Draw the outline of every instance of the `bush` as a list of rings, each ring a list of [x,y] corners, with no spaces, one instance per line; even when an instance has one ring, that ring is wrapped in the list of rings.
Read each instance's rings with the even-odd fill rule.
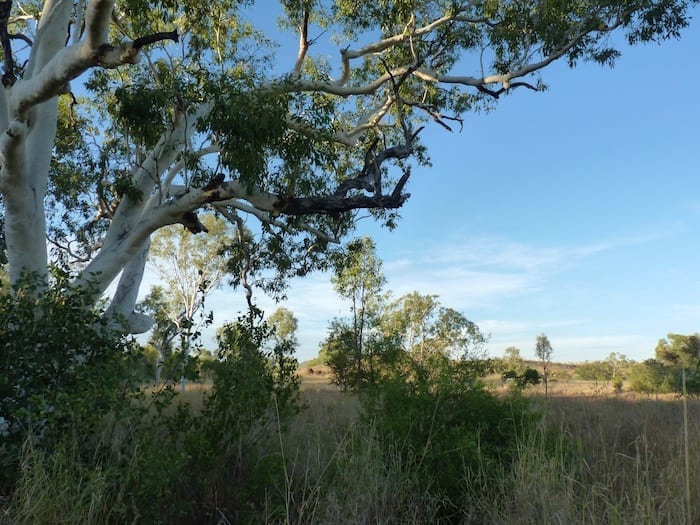
[[[613,370],[609,362],[605,361],[587,361],[576,365],[575,374],[580,380],[601,381],[609,381],[613,376]]]
[[[97,433],[103,431],[107,414],[114,420],[132,410],[131,397],[135,391],[134,365],[139,353],[133,341],[122,336],[92,304],[94,295],[90,288],[70,289],[61,284],[68,279],[65,274],[57,274],[58,283],[43,295],[35,297],[38,281],[36,276],[27,278],[16,287],[14,293],[0,295],[0,337],[3,347],[0,357],[0,448],[0,482],[6,490],[17,474],[18,460],[25,439],[29,436],[48,452],[75,431],[86,447],[94,442]],[[78,454],[89,453],[84,449]]]
[[[481,365],[469,361],[455,362],[443,358],[439,363],[434,360],[428,369],[415,365],[411,374],[389,380],[376,390],[366,403],[364,417],[377,428],[379,443],[388,458],[400,455],[404,468],[416,470],[425,491],[429,491],[441,501],[440,520],[460,521],[459,513],[475,495],[473,490],[488,487],[489,481],[499,479],[506,470],[515,453],[518,438],[528,424],[529,416],[521,398],[502,400],[488,392],[477,376]]]
[[[299,408],[299,378],[296,373],[298,364],[293,356],[294,346],[289,340],[268,347],[272,332],[266,323],[257,324],[257,317],[251,314],[242,317],[236,322],[225,325],[219,332],[217,360],[209,364],[213,382],[210,393],[205,398],[200,415],[194,416],[185,411],[175,431],[182,443],[173,445],[185,459],[178,473],[181,481],[174,484],[176,495],[167,491],[160,507],[159,519],[169,516],[170,522],[217,521],[224,515],[232,523],[255,523],[269,496],[268,487],[283,482],[283,465],[280,456],[260,453],[260,446],[274,438],[291,415],[296,414]],[[143,508],[153,507],[153,502],[142,499]],[[182,506],[178,513],[173,511],[172,501]]]
[[[510,380],[510,390],[515,393],[521,393],[528,384],[535,385],[539,384],[542,379],[538,371],[532,368],[526,368],[520,374],[515,370],[508,370],[502,374],[502,379],[505,383]]]
[[[655,359],[649,359],[641,363],[635,365],[631,368],[628,379],[631,391],[648,394],[670,393],[674,391],[674,377],[672,371],[661,362]]]
[[[218,359],[207,366],[213,375],[212,393],[205,397],[201,411],[190,408],[169,384],[156,391],[140,389],[137,383],[144,371],[143,351],[108,325],[99,310],[92,310],[90,291],[51,292],[37,300],[22,289],[13,295],[0,295],[0,338],[4,346],[0,359],[0,423],[0,498],[5,506],[0,511],[0,520],[16,523],[64,522],[69,523],[211,523],[226,515],[231,523],[257,522],[262,504],[269,505],[269,487],[284,482],[284,472],[280,455],[270,455],[265,444],[278,437],[279,426],[298,410],[299,386],[292,344],[284,343],[269,348],[270,330],[252,315],[223,327],[219,341]]]

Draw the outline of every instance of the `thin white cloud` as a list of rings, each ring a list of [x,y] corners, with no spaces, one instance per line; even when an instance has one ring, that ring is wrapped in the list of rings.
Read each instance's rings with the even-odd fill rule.
[[[664,229],[643,234],[626,236],[608,239],[595,244],[581,246],[572,249],[572,255],[584,257],[593,256],[605,252],[627,247],[642,245],[659,241],[673,237],[687,230],[686,226],[680,223],[668,224]]]
[[[451,267],[457,265],[478,268],[506,268],[533,271],[552,264],[556,264],[561,258],[561,249],[543,248],[501,239],[480,237],[476,238],[454,239],[450,242],[442,242],[438,245],[429,247],[423,246],[409,254],[404,253],[404,258],[400,260],[401,266],[406,266],[407,261],[415,263],[426,263],[432,266],[446,266]]]
[[[409,292],[416,291],[425,294],[434,294],[438,295],[442,304],[459,309],[470,309],[494,304],[505,298],[536,290],[538,280],[536,276],[524,273],[475,271],[455,266],[450,268],[419,268],[407,269],[399,273],[388,275],[390,289],[397,297]]]

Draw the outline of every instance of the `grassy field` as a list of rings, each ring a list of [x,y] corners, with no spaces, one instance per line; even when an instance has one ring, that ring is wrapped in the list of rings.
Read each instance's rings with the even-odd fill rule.
[[[700,401],[673,398],[653,399],[614,392],[609,385],[582,381],[552,382],[546,400],[539,387],[525,391],[537,416],[535,431],[527,433],[518,444],[514,459],[496,479],[485,470],[467,469],[454,482],[468,487],[469,501],[452,502],[460,511],[448,523],[511,524],[555,523],[570,524],[700,524],[700,502],[697,490],[700,478]],[[444,503],[426,488],[423,471],[405,463],[405,457],[379,446],[376,426],[360,417],[361,404],[355,395],[342,393],[330,384],[327,374],[303,370],[302,393],[306,407],[283,429],[273,428],[255,445],[256,469],[270,461],[281,466],[280,473],[255,490],[256,509],[245,514],[249,523],[339,524],[373,523],[418,524],[435,523]],[[44,458],[29,454],[26,460],[32,466],[16,498],[0,514],[2,523],[120,523],[109,514],[116,505],[124,505],[127,495],[105,490],[107,466],[76,474],[68,458]],[[190,517],[181,523],[238,523],[223,502],[242,486],[214,486],[219,493],[212,495],[216,511],[197,520]],[[191,384],[183,398],[199,408],[208,387]],[[183,478],[179,493],[188,494],[187,479]],[[494,378],[493,389],[499,391],[499,384]],[[162,523],[179,523],[176,518]]]
[[[495,524],[569,523],[614,524],[700,524],[700,505],[697,488],[700,482],[700,400],[688,400],[686,404],[676,397],[650,398],[626,392],[616,393],[609,384],[590,381],[551,382],[549,398],[545,399],[541,385],[526,392],[541,415],[540,430],[520,445],[514,467],[504,475],[500,487],[489,487],[489,499],[478,509],[464,509],[464,521],[468,523],[471,515]],[[357,470],[347,473],[347,478],[322,491],[313,488],[323,484],[323,467],[331,458],[348,452],[345,445],[352,436],[358,401],[350,396],[341,394],[328,384],[325,375],[304,376],[304,389],[309,408],[298,420],[286,444],[290,470],[296,487],[306,487],[304,508],[312,514],[309,523],[400,523],[392,518],[397,515],[416,523],[430,523],[430,502],[422,494],[400,495],[401,490],[411,490],[410,481],[374,463],[370,447],[353,464]],[[478,490],[479,473],[470,473]],[[552,454],[552,439],[557,440]],[[411,508],[411,501],[421,502]]]

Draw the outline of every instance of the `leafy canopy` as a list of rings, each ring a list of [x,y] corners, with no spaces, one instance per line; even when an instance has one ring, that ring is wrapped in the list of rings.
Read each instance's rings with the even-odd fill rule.
[[[16,283],[24,272],[47,273],[46,234],[55,258],[79,270],[78,283],[96,282],[95,298],[122,274],[112,311],[130,316],[143,269],[138,263],[153,232],[178,222],[194,233],[206,233],[196,211],[207,208],[234,224],[239,236],[229,247],[241,285],[249,286],[254,275],[272,274],[270,292],[282,293],[285,280],[325,265],[327,247],[351,231],[363,209],[393,227],[399,209],[409,197],[405,189],[413,166],[430,162],[420,139],[421,128],[432,123],[456,130],[464,112],[493,108],[498,99],[518,89],[543,90],[540,74],[552,61],[613,63],[619,52],[611,35],[620,31],[633,43],[677,37],[688,21],[691,0],[635,0],[419,1],[283,0],[276,11],[265,3],[265,17],[279,15],[281,30],[299,41],[295,56],[287,59],[274,40],[283,33],[264,33],[255,25],[263,21],[262,3],[243,1],[100,0],[65,2],[14,1],[7,31],[16,37],[4,43],[4,90],[0,95],[0,130],[8,132],[0,143],[0,205],[11,280]]]

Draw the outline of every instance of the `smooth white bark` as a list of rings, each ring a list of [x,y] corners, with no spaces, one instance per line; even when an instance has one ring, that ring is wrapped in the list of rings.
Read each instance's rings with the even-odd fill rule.
[[[89,3],[85,18],[86,24],[85,39],[64,48],[66,33],[74,3],[69,0],[46,0],[37,34],[23,78],[3,89],[0,98],[0,120],[5,130],[0,139],[0,190],[3,194],[5,206],[5,225],[11,281],[16,281],[24,272],[35,272],[44,276],[47,270],[46,223],[44,204],[51,158],[57,126],[57,95],[65,90],[65,84],[96,65],[113,66],[134,61],[138,50],[129,47],[117,49],[107,45],[108,27],[113,5],[111,1],[97,0]]]
[[[128,331],[135,334],[147,332],[153,326],[153,320],[147,316],[134,311],[145,268],[150,243],[147,239],[138,252],[124,267],[115,293],[107,312],[108,316],[118,316],[117,323],[120,319],[126,321]]]

